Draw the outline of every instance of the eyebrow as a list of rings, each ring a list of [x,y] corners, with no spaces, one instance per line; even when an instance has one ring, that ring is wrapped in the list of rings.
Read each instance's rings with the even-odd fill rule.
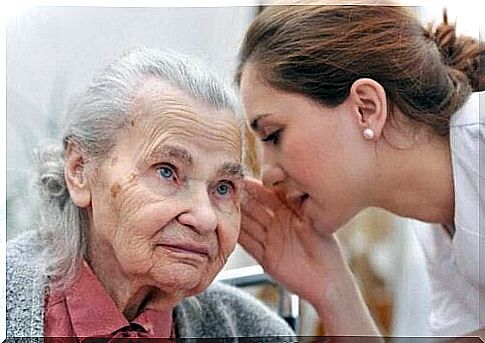
[[[193,163],[193,158],[190,152],[186,149],[180,146],[174,145],[161,145],[163,146],[158,146],[152,150],[149,154],[148,159],[161,158],[166,158],[179,160],[179,161],[188,166],[193,166],[194,162]]]
[[[148,158],[167,158],[176,159],[180,161],[184,164],[190,167],[194,166],[193,158],[190,152],[186,149],[180,146],[174,145],[163,145],[157,147],[151,151]],[[217,170],[216,174],[220,177],[228,175],[236,179],[244,179],[244,169],[241,164],[232,162],[226,162]]]
[[[244,178],[244,174],[242,165],[238,163],[226,162],[228,163],[225,163],[218,169],[217,174],[219,176],[229,175],[237,179],[242,179]]]

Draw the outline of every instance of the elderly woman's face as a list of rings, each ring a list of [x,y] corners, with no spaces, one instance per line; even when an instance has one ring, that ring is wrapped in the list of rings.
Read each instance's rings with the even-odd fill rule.
[[[193,99],[181,91],[160,82],[152,81],[142,91],[135,115],[125,131],[121,134],[113,151],[96,172],[92,182],[92,232],[89,246],[91,250],[98,249],[92,255],[112,265],[112,270],[137,283],[155,287],[167,293],[174,292],[183,296],[194,294],[206,288],[223,266],[236,244],[240,225],[239,188],[241,176],[241,148],[238,124],[233,113],[216,109]]]

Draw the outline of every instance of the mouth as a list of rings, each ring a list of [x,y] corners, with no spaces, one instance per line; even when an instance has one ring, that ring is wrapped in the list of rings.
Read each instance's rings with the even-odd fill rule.
[[[307,202],[308,198],[309,200],[309,195],[307,193],[303,194],[300,198],[300,212],[303,212],[304,208],[304,206]]]
[[[302,216],[304,211],[304,206],[309,198],[309,194],[307,193],[300,193],[300,194],[288,196],[288,204],[291,209],[299,215]]]
[[[199,260],[201,259],[205,259],[209,258],[210,254],[210,249],[205,245],[193,243],[161,243],[156,245],[166,250],[177,255],[182,255],[194,259],[194,258]]]

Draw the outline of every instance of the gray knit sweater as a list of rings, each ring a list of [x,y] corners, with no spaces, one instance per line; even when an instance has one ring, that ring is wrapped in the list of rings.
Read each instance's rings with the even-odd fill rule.
[[[225,285],[215,283],[204,292],[196,296],[184,299],[174,310],[174,321],[178,337],[242,337],[281,336],[276,340],[281,341],[283,336],[291,336],[295,334],[284,321],[256,299],[238,289]],[[41,272],[42,268],[35,262],[42,249],[39,236],[36,232],[29,232],[7,243],[6,267],[7,271],[7,290],[6,299],[7,311],[6,315],[7,337],[41,337],[43,333],[44,298],[47,287],[47,277]]]

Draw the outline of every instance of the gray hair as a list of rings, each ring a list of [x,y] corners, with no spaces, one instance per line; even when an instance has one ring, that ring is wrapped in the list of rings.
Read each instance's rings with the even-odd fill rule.
[[[104,70],[82,94],[72,104],[67,112],[65,129],[62,138],[62,144],[47,146],[36,154],[39,170],[39,184],[41,192],[41,217],[40,228],[46,249],[42,257],[42,262],[55,287],[63,287],[73,279],[79,265],[86,252],[86,234],[89,227],[89,220],[86,209],[78,208],[70,198],[64,177],[65,159],[65,151],[68,141],[73,141],[83,149],[89,162],[95,165],[104,159],[114,147],[118,133],[131,120],[137,93],[149,76],[163,80],[178,88],[194,98],[205,102],[218,109],[227,109],[233,112],[242,126],[243,122],[236,98],[229,89],[212,73],[193,59],[168,50],[159,51],[140,48],[129,52],[108,66]]]

